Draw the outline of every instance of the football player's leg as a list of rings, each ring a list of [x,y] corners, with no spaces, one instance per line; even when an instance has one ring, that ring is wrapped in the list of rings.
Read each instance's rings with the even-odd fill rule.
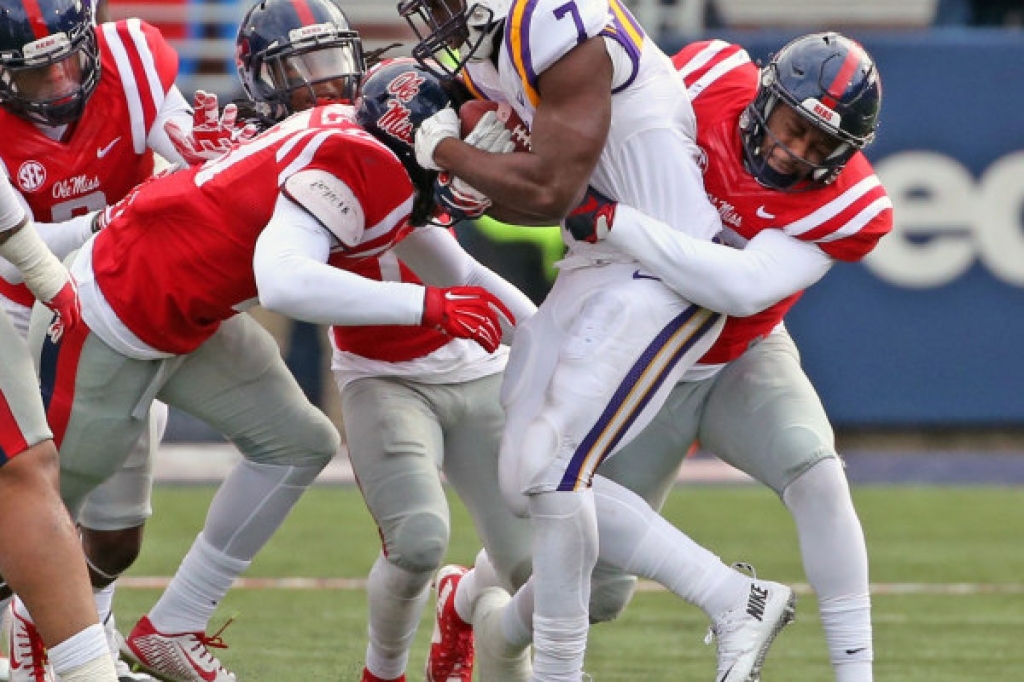
[[[112,607],[117,578],[134,563],[141,549],[144,525],[152,513],[151,502],[153,458],[166,428],[168,409],[163,403],[154,402],[149,412],[147,427],[123,466],[116,474],[93,491],[86,500],[78,519],[91,580],[96,593],[96,605],[118,673],[119,678],[140,680],[149,677],[142,673],[132,672],[119,656],[124,640],[118,631]]]
[[[129,649],[151,669],[159,661],[176,660],[182,669],[170,671],[187,679],[234,679],[208,650],[205,631],[209,618],[229,588],[285,519],[291,508],[337,451],[341,440],[331,422],[308,401],[283,361],[272,337],[247,315],[239,315],[224,323],[215,335],[184,360],[158,394],[162,400],[208,423],[239,447],[246,459],[237,464],[215,494],[203,528],[169,585],[151,612],[136,625],[128,639]]]
[[[659,511],[675,483],[679,468],[696,436],[698,419],[705,392],[697,382],[677,383],[662,408],[648,426],[631,442],[620,451],[607,458],[596,471],[598,475],[622,485],[644,499],[654,510]],[[637,578],[600,557],[592,578],[591,622],[606,622],[618,617],[632,597]],[[638,547],[646,532],[643,528],[631,528],[628,524],[611,522],[612,518],[603,519],[600,490],[598,496],[598,513],[601,546],[612,544]],[[672,544],[654,545],[643,545],[654,553],[651,562],[680,549]]]
[[[774,333],[723,370],[708,401],[706,415],[701,428],[701,441],[720,457],[775,490],[794,516],[806,575],[819,600],[822,620],[837,678],[845,682],[870,680],[873,652],[867,552],[862,529],[852,501],[842,465],[835,450],[833,432],[817,394],[800,366],[798,351],[787,334]]]
[[[47,675],[46,659],[39,655],[43,644],[50,646],[50,660],[64,678],[80,679],[83,665],[109,680],[116,679],[93,604],[83,557],[75,527],[58,495],[58,456],[46,421],[28,349],[4,314],[0,311],[0,344],[4,357],[0,365],[0,535],[5,539],[0,552],[0,573],[36,615],[38,626],[30,621],[27,631],[40,639],[39,647],[26,640],[28,656],[16,662],[33,674]],[[12,647],[11,656],[18,660],[22,647]]]
[[[482,583],[480,587],[496,585],[512,593],[529,578],[531,567],[531,533],[529,520],[513,513],[509,507],[501,503],[498,462],[505,417],[499,399],[501,376],[496,374],[459,385],[460,401],[450,413],[445,442],[444,470],[446,477],[470,513],[486,552],[487,561],[494,570],[498,582],[489,584]]]
[[[368,583],[369,621],[369,642],[366,654],[366,668],[376,679],[393,680],[405,673],[411,647],[428,597],[430,584],[446,553],[450,532],[448,506],[439,473],[443,456],[443,437],[434,402],[435,387],[419,385],[414,388],[398,378],[363,378],[346,385],[342,393],[342,407],[350,460],[367,507],[378,527],[383,546],[370,573]]]

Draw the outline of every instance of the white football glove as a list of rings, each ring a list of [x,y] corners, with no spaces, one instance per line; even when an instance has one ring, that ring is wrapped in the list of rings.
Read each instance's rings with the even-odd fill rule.
[[[512,134],[498,118],[495,112],[488,110],[479,120],[474,128],[465,138],[465,142],[483,151],[493,153],[510,153],[516,148],[511,139]]]
[[[461,123],[457,111],[447,106],[422,122],[415,134],[414,149],[417,162],[422,168],[430,170],[442,170],[434,161],[434,151],[440,142],[450,137],[460,138]]]

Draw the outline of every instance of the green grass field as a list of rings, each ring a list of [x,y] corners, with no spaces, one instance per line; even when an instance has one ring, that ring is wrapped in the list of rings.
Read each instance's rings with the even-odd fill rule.
[[[876,681],[883,682],[963,682],[975,680],[1024,680],[1024,488],[953,488],[869,487],[854,490],[870,549],[875,612]],[[242,588],[233,590],[217,612],[214,627],[236,613],[238,618],[223,635],[231,647],[219,654],[242,682],[358,680],[365,646],[365,595],[360,586],[378,550],[377,535],[356,488],[348,486],[320,486],[309,491],[245,577],[352,579],[353,585],[338,580],[323,588]],[[621,620],[592,629],[586,667],[597,682],[648,680],[713,680],[714,649],[701,642],[707,626],[702,613],[665,592],[650,590],[640,593]],[[799,585],[805,583],[791,520],[772,492],[752,486],[678,487],[665,510],[668,518],[729,562],[741,560],[754,564],[762,576]],[[213,487],[164,487],[157,488],[143,555],[129,574],[132,578],[171,576],[202,523]],[[767,682],[824,682],[833,680],[813,596],[802,587],[796,623],[785,630],[771,652],[762,678]],[[156,600],[159,590],[123,586],[114,603],[119,624],[124,631]],[[455,501],[450,562],[470,562],[478,547],[463,508]],[[419,680],[430,632],[429,607],[420,629],[410,665],[409,681]]]

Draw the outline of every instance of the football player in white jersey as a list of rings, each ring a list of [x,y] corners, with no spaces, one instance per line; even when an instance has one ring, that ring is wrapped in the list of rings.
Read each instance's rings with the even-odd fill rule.
[[[871,682],[873,651],[867,549],[829,421],[816,392],[800,366],[799,354],[782,321],[803,290],[818,281],[836,261],[859,261],[892,227],[892,203],[861,150],[874,139],[883,92],[876,64],[861,46],[836,32],[799,37],[781,49],[763,69],[758,69],[740,46],[721,41],[695,42],[673,57],[693,102],[699,123],[698,143],[706,155],[705,186],[727,225],[721,240],[735,249],[715,247],[686,237],[626,206],[604,208],[605,223],[572,222],[573,235],[585,240],[602,238],[636,256],[650,272],[690,299],[732,314],[717,342],[698,364],[707,377],[679,383],[654,422],[617,458],[610,460],[600,472],[630,488],[659,508],[667,495],[676,470],[694,441],[776,491],[795,519],[807,579],[815,592],[837,682]],[[611,612],[625,605],[629,582],[616,583],[614,571],[599,570],[596,579]],[[653,551],[649,560],[666,560],[663,552]]]
[[[61,503],[58,491],[58,457],[45,416],[28,348],[0,308],[0,537],[0,562],[5,580],[35,612],[40,639],[49,647],[49,661],[61,680],[114,682],[117,678],[104,631],[96,612],[81,545],[74,524]],[[79,324],[81,311],[74,281],[36,233],[7,178],[0,178],[0,256],[16,265],[35,296],[58,314],[54,325],[66,331]]]
[[[500,458],[506,502],[531,519],[534,532],[533,577],[537,600],[518,594],[508,609],[489,599],[460,605],[457,589],[455,609],[480,632],[494,622],[507,629],[514,619],[507,613],[533,614],[533,679],[577,682],[581,678],[588,627],[591,573],[599,554],[613,549],[613,543],[598,542],[602,504],[632,510],[638,537],[662,519],[637,495],[593,473],[649,423],[676,382],[706,352],[721,331],[725,318],[679,296],[660,280],[643,275],[634,256],[608,244],[579,242],[566,237],[569,250],[553,287],[537,313],[518,330],[502,390],[508,420]],[[710,240],[722,226],[704,191],[699,168],[695,116],[673,66],[618,0],[490,0],[468,3],[457,0],[403,0],[398,9],[421,39],[413,54],[422,59],[435,57],[482,97],[508,102],[531,128],[532,152],[488,154],[459,139],[460,123],[455,112],[441,112],[420,129],[416,141],[419,164],[447,170],[494,202],[491,215],[514,223],[547,225],[565,218],[577,207],[588,183],[617,200],[634,205],[699,240]],[[672,541],[687,562],[681,575],[654,570],[650,576],[704,609],[719,632],[719,678],[728,682],[753,679],[776,632],[792,618],[794,596],[789,587],[744,576],[676,530]],[[480,652],[481,675],[528,676],[530,663],[522,652],[489,651],[484,640]],[[747,608],[754,597],[764,610]]]
[[[0,159],[50,249],[62,259],[92,235],[97,210],[115,202],[153,173],[155,153],[172,163],[184,163],[196,148],[217,149],[223,133],[201,116],[209,109],[199,110],[201,126],[193,130],[193,116],[187,102],[175,86],[178,57],[157,29],[137,19],[95,25],[87,4],[72,0],[1,0],[0,5],[5,21],[0,37],[0,125],[9,133],[0,138]],[[137,557],[150,508],[151,458],[166,424],[166,406],[155,404],[148,428],[124,470],[92,494],[78,519],[96,593],[97,607],[116,656],[118,637],[112,612],[113,582]],[[11,648],[16,656],[14,679],[18,682],[40,667],[41,646],[28,646],[37,640],[29,617],[16,619],[10,634],[24,645]],[[0,279],[0,304],[23,336],[27,331],[33,296],[24,286]],[[120,677],[138,679],[149,677],[134,675],[117,659]]]

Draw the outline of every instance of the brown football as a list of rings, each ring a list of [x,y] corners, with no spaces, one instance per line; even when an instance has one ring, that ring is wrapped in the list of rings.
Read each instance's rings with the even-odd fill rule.
[[[520,117],[509,104],[485,100],[471,100],[466,102],[460,107],[459,112],[461,123],[461,131],[463,138],[475,127],[483,115],[489,111],[494,111],[499,119],[512,134],[512,140],[515,145],[515,150],[521,152],[528,152],[531,148],[530,134],[529,129]]]

